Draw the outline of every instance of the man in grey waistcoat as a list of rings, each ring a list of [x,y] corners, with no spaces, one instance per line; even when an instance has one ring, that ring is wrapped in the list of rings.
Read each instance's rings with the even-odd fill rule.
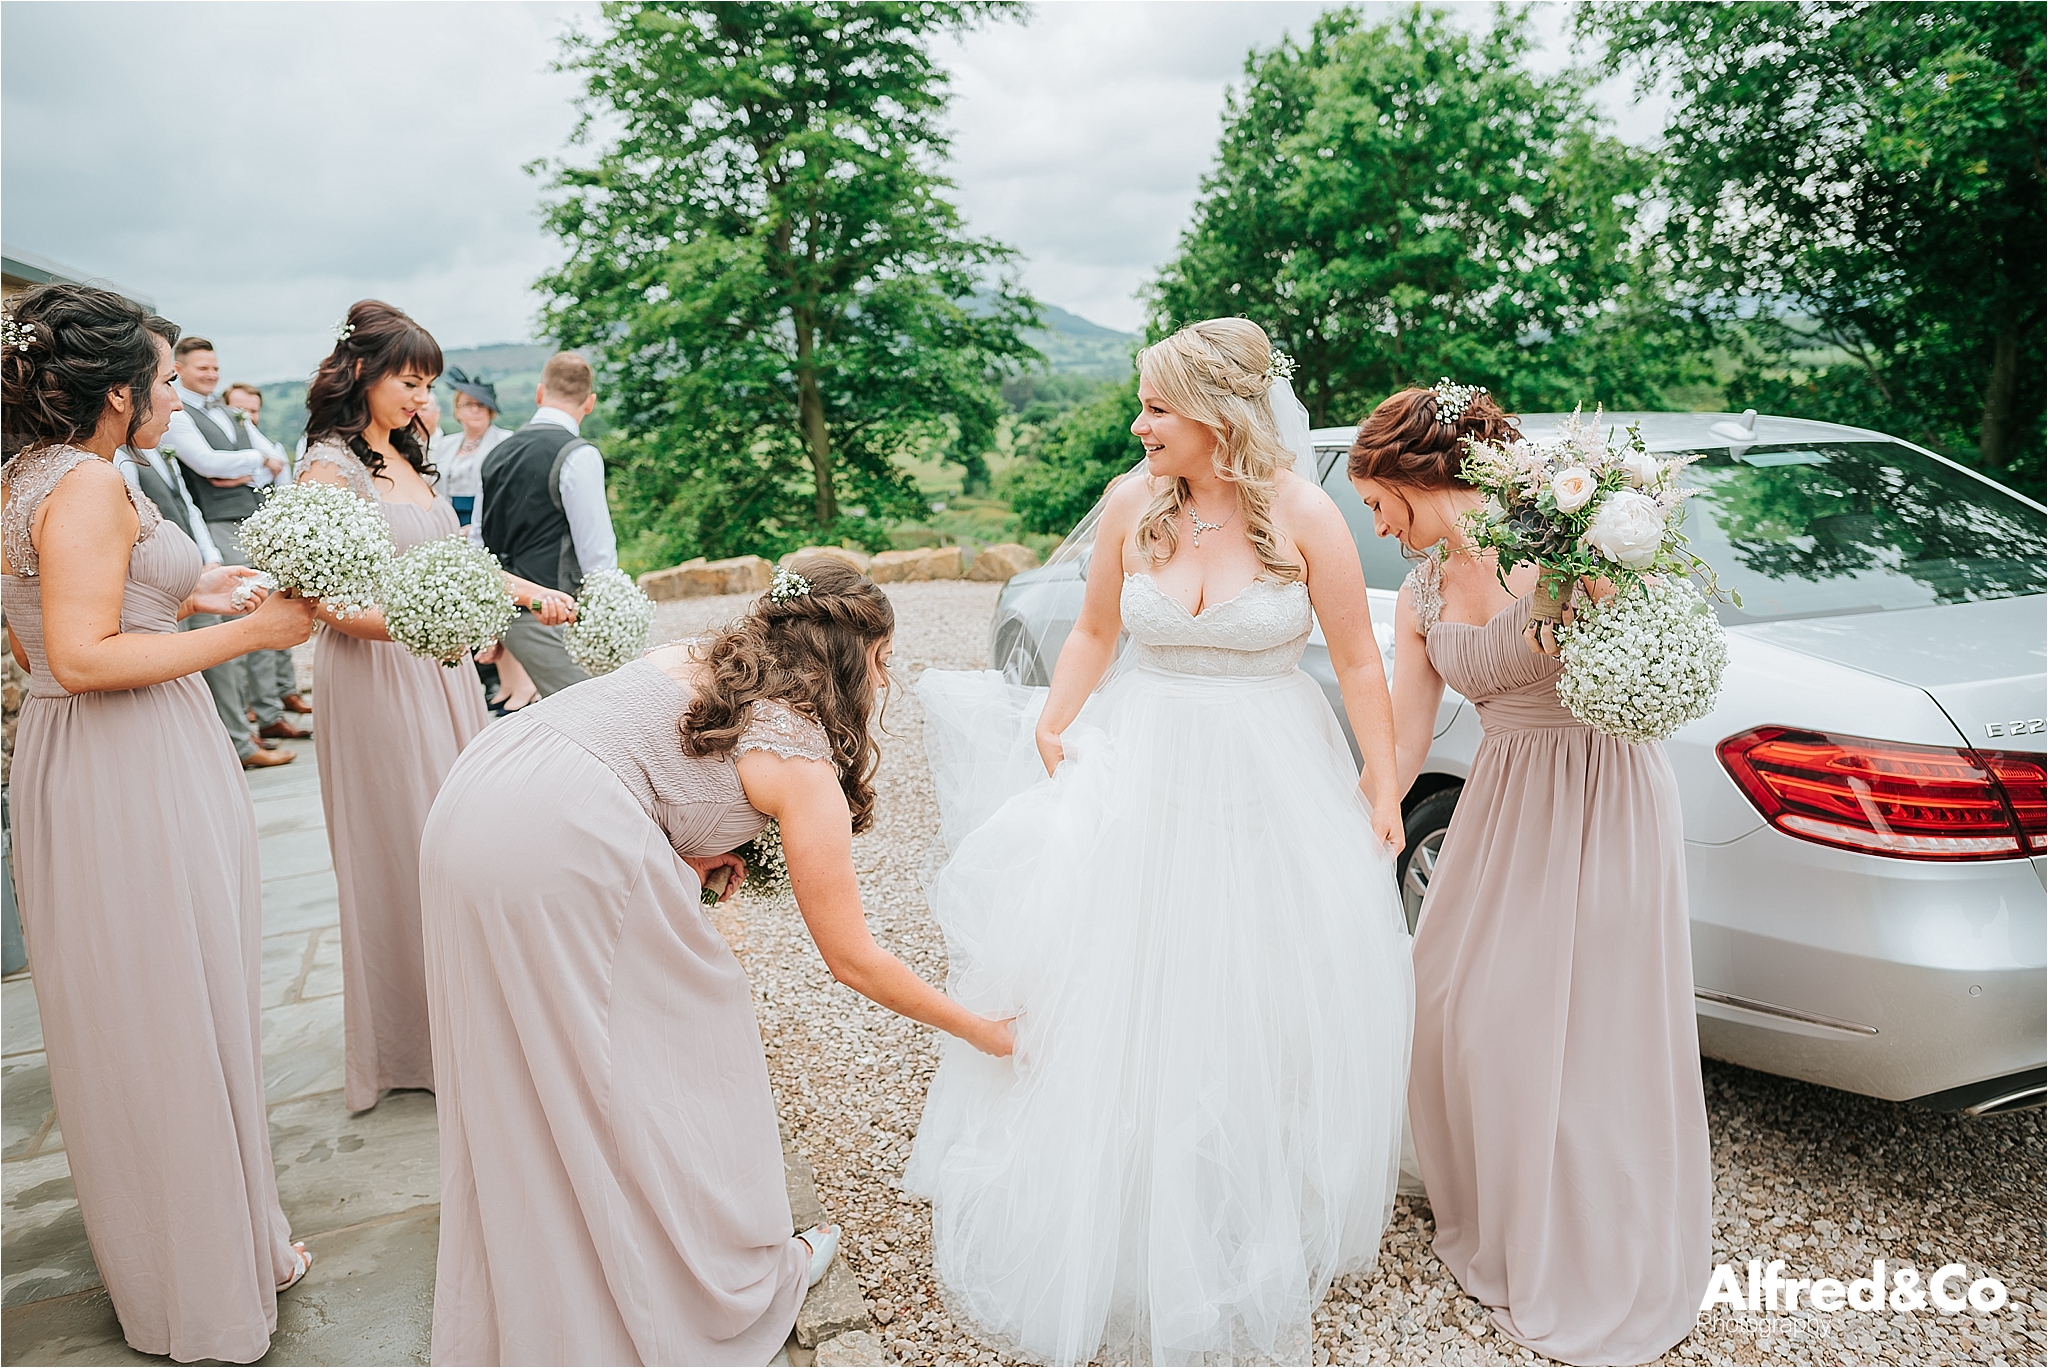
[[[173,352],[178,374],[174,384],[183,408],[173,413],[165,444],[184,468],[185,491],[200,513],[225,564],[249,564],[240,546],[239,524],[256,510],[259,492],[286,476],[285,462],[280,454],[262,449],[252,440],[247,414],[216,397],[221,371],[213,344],[204,337],[181,338]],[[312,733],[286,717],[284,698],[296,691],[296,679],[289,651],[265,650],[250,653],[221,668],[240,673],[241,705],[252,716],[260,738],[306,740]]]
[[[580,422],[595,408],[594,375],[589,363],[574,352],[562,351],[547,360],[535,398],[539,408],[532,420],[491,449],[481,465],[481,485],[469,531],[472,542],[492,552],[510,573],[571,596],[579,593],[585,574],[617,566],[616,544],[605,492],[602,456],[579,432]],[[502,644],[524,668],[544,697],[589,677],[568,655],[560,627],[549,626],[522,606],[502,638]]]

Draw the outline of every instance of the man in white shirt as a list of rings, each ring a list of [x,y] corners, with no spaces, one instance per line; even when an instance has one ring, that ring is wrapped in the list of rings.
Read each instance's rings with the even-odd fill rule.
[[[285,475],[287,467],[281,453],[258,447],[247,413],[215,396],[221,369],[212,343],[201,336],[182,337],[173,352],[178,375],[173,383],[182,407],[174,412],[162,448],[173,452],[185,471],[185,488],[205,521],[214,544],[226,564],[249,564],[240,546],[239,524],[255,510],[259,491]],[[307,739],[313,734],[285,717],[283,699],[293,679],[288,651],[261,651],[239,658],[244,679],[242,704],[253,713],[259,736],[271,739]]]
[[[275,484],[291,483],[291,459],[284,446],[260,431],[260,421],[264,400],[260,389],[243,381],[228,386],[225,392],[226,404],[244,415],[246,431],[254,449],[274,459],[277,472],[271,476]],[[311,713],[311,707],[298,693],[297,670],[288,651],[258,653],[251,656],[252,674],[260,672],[263,658],[268,658],[275,672],[274,678],[255,680],[254,693],[266,697],[273,692],[279,695],[283,712],[305,715]]]
[[[125,445],[117,449],[115,464],[129,484],[155,504],[165,519],[188,531],[207,566],[222,561],[205,522],[189,498],[179,474],[156,448],[138,451]],[[263,748],[252,733],[243,706],[245,674],[239,661],[229,661],[202,672],[229,738],[246,770],[288,764],[296,757],[292,751]],[[222,620],[208,614],[193,614],[180,623],[180,630],[193,630]]]
[[[565,350],[548,359],[535,397],[540,409],[528,424],[499,443],[485,458],[469,536],[474,543],[491,551],[511,573],[564,593],[578,593],[585,574],[617,566],[616,543],[605,492],[602,457],[594,446],[579,436],[580,421],[595,408],[594,374],[587,360]],[[544,697],[589,676],[569,658],[559,628],[545,626],[522,608],[501,640],[526,671]]]

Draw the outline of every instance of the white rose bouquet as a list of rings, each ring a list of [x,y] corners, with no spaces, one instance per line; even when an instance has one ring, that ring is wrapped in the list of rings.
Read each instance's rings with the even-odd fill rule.
[[[275,588],[320,600],[331,612],[351,617],[376,606],[393,550],[387,523],[376,507],[343,487],[309,480],[273,488],[240,527],[241,546],[251,565],[267,575]]]
[[[653,604],[630,577],[618,569],[604,569],[587,576],[577,602],[576,619],[565,627],[564,643],[568,653],[578,666],[593,675],[608,673],[644,654],[655,610]]]
[[[381,602],[386,630],[393,640],[412,653],[454,668],[469,651],[496,639],[515,613],[497,560],[459,534],[419,544],[388,564],[383,578]]]
[[[1692,458],[1653,456],[1633,425],[1617,443],[1601,430],[1598,410],[1590,423],[1574,413],[1547,442],[1470,443],[1462,475],[1486,497],[1483,505],[1465,516],[1464,529],[1473,546],[1495,551],[1500,576],[1527,562],[1540,569],[1530,617],[1555,635],[1565,667],[1558,686],[1560,700],[1582,721],[1610,735],[1637,742],[1661,739],[1711,709],[1727,657],[1718,621],[1689,577],[1698,575],[1714,598],[1722,596],[1711,567],[1690,550],[1680,529],[1687,492],[1679,487],[1680,474]],[[1613,586],[1613,594],[1597,604],[1581,585],[1602,580]],[[1574,600],[1574,623],[1559,628],[1566,602]]]

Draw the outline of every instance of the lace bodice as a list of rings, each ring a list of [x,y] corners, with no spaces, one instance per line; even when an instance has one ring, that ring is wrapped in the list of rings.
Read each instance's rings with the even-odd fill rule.
[[[1197,615],[1157,586],[1151,574],[1126,574],[1119,602],[1123,623],[1134,644],[1134,663],[1179,674],[1238,677],[1268,677],[1288,674],[1298,666],[1312,626],[1312,609],[1305,584],[1257,579],[1232,599],[1207,606]]]
[[[45,499],[71,470],[84,461],[101,459],[90,452],[63,444],[23,451],[0,467],[0,488],[4,488],[5,510],[0,519],[0,536],[10,573],[26,578],[38,576],[40,559],[30,535],[35,513]],[[135,545],[146,543],[162,519],[156,505],[124,480],[123,484],[140,520]]]
[[[1439,624],[1442,610],[1441,563],[1433,549],[1407,576],[1404,583],[1410,591],[1412,605],[1417,617],[1418,625],[1425,638]]]
[[[0,577],[0,609],[30,663],[27,692],[34,698],[68,698],[49,667],[44,645],[43,584],[38,557],[29,534],[35,510],[62,479],[82,462],[100,458],[75,448],[57,447],[22,453],[0,468],[0,484],[7,496],[2,534],[10,573]],[[121,483],[139,516],[137,543],[130,549],[121,598],[120,629],[123,633],[175,633],[180,607],[199,579],[203,567],[200,552],[182,528],[162,518],[155,505],[124,479]]]
[[[359,458],[341,441],[328,437],[310,445],[303,456],[301,468],[315,464],[329,465],[342,476],[347,487],[361,498],[373,503],[381,502],[376,492],[372,476]]]
[[[679,855],[702,856],[730,851],[758,834],[768,819],[749,805],[734,763],[740,754],[760,749],[788,758],[830,760],[831,746],[822,726],[796,710],[771,699],[753,703],[750,725],[728,757],[693,757],[682,751],[677,727],[689,702],[689,694],[657,665],[643,659],[529,706],[503,725],[545,726],[574,742],[610,768],[664,832]]]

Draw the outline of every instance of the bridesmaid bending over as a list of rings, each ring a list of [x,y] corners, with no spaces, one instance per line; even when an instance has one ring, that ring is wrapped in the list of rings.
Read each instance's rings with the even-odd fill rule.
[[[1492,554],[1468,546],[1457,519],[1482,501],[1457,475],[1467,441],[1518,439],[1512,420],[1482,392],[1452,422],[1440,419],[1435,391],[1410,389],[1385,400],[1363,424],[1349,456],[1349,476],[1385,535],[1425,555],[1398,595],[1393,693],[1400,783],[1405,792],[1423,766],[1445,682],[1474,703],[1485,731],[1436,865],[1413,945],[1417,1005],[1408,1103],[1417,1156],[1436,1224],[1435,1252],[1508,1337],[1572,1365],[1653,1361],[1688,1335],[1710,1278],[1711,1169],[1694,1007],[1681,815],[1675,780],[1661,745],[1631,745],[1580,724],[1555,696],[1560,665],[1526,636],[1535,567],[1519,567],[1502,588]]]
[[[894,611],[883,592],[845,565],[808,560],[737,623],[704,643],[676,645],[544,699],[494,726],[457,762],[427,823],[420,860],[441,1141],[442,1221],[432,1343],[434,1363],[767,1363],[787,1340],[805,1290],[823,1274],[839,1238],[827,1225],[792,1238],[776,1112],[749,983],[700,902],[701,879],[776,818],[800,912],[835,978],[881,1005],[1002,1057],[1011,1051],[1010,1026],[962,1009],[874,942],[864,921],[850,841],[873,820],[876,747],[868,729],[891,649]]]
[[[112,462],[119,446],[156,447],[180,403],[171,385],[174,326],[104,289],[54,283],[26,290],[8,306],[0,358],[6,463],[0,470],[0,583],[9,649],[29,676],[13,761],[14,863],[56,1111],[89,1244],[128,1344],[144,1354],[248,1362],[263,1356],[276,1325],[276,1291],[302,1278],[312,1259],[290,1240],[274,1179],[260,1050],[261,881],[255,818],[245,779],[199,672],[258,649],[288,649],[311,633],[311,604],[254,590],[255,612],[182,634],[176,624],[193,613],[239,614],[229,595],[252,569],[203,565],[193,541],[127,484]]]
[[[391,642],[378,611],[342,618],[322,610],[316,641],[313,684],[321,715],[314,742],[338,893],[344,985],[345,1105],[354,1113],[374,1108],[385,1088],[434,1088],[419,912],[419,840],[428,811],[457,756],[489,719],[474,669],[446,669]],[[299,479],[342,485],[381,510],[399,554],[420,543],[461,533],[452,503],[434,491],[427,447],[431,434],[419,416],[443,361],[432,335],[391,305],[368,299],[350,308],[343,334],[317,372],[307,394],[307,439]],[[507,591],[517,602],[538,602],[541,622],[567,622],[574,608],[568,596],[507,575]]]

